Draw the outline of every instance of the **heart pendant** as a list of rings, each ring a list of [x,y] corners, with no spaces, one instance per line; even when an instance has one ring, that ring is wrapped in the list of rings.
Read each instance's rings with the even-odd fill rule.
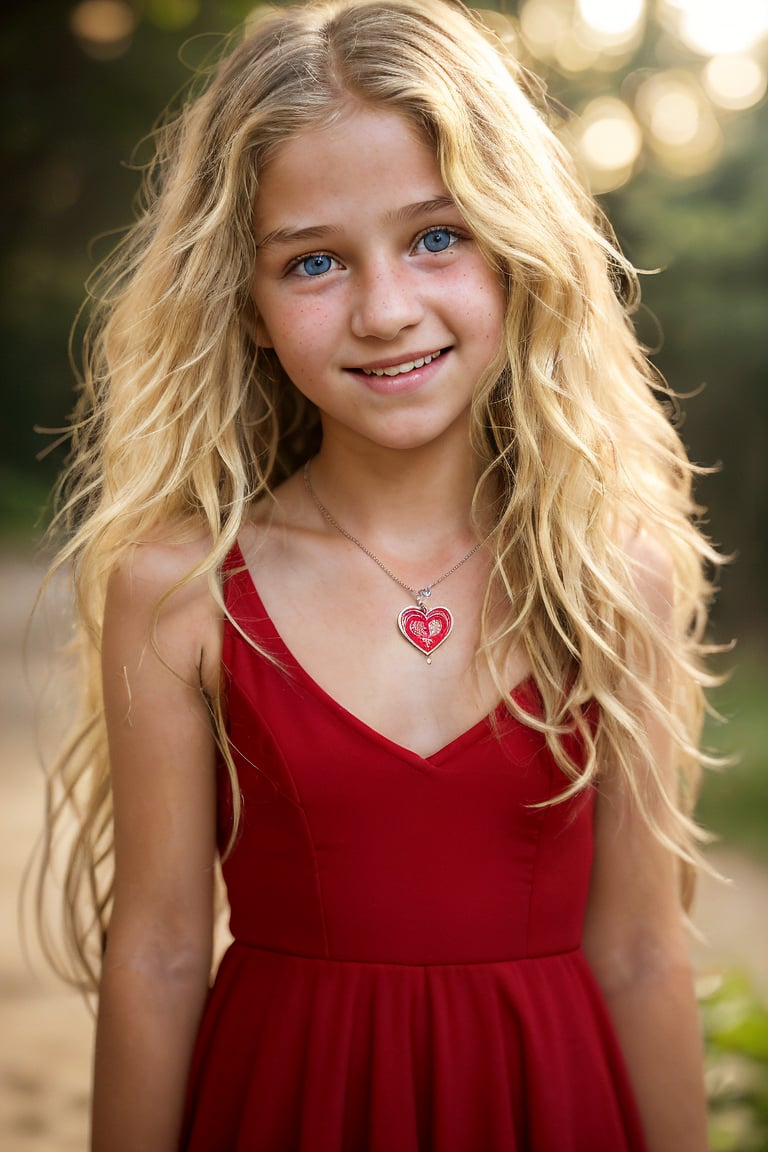
[[[398,626],[405,638],[428,658],[428,663],[431,663],[431,654],[450,636],[453,626],[453,617],[446,607],[437,607],[427,610],[425,608],[409,606],[402,610],[398,617]]]

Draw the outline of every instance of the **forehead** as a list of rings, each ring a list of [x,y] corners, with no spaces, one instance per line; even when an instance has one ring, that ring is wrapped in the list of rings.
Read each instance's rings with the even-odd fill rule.
[[[350,214],[366,215],[366,209],[392,212],[410,203],[448,197],[434,150],[426,135],[401,113],[356,104],[328,126],[311,128],[280,144],[261,173],[255,211],[257,234],[261,235],[279,227],[299,228],[349,219]]]

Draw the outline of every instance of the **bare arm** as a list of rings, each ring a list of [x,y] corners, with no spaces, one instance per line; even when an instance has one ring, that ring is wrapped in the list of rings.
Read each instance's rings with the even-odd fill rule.
[[[706,1111],[700,1032],[679,893],[679,868],[675,857],[652,836],[625,787],[611,780],[602,787],[596,810],[595,861],[584,939],[585,953],[601,986],[621,1045],[645,1130],[649,1152],[707,1152]],[[671,588],[665,558],[647,544],[639,544],[637,581],[651,611],[662,621],[667,617]],[[656,765],[670,778],[674,770],[669,737],[656,717],[646,714],[641,718]]]
[[[218,669],[219,628],[217,614],[203,580],[172,597],[160,615],[157,634],[160,657],[151,646],[153,611],[160,597],[201,558],[202,546],[143,545],[111,578],[106,609],[103,648],[103,672],[115,815],[115,898],[100,986],[94,1081],[92,1149],[97,1152],[176,1152],[190,1057],[207,988],[211,957],[213,868],[215,849],[215,749],[200,681],[214,688]]]

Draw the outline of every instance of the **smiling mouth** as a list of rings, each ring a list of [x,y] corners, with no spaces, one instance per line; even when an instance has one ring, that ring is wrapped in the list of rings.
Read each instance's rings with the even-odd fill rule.
[[[435,360],[441,355],[443,350],[440,350],[416,359],[404,362],[384,368],[368,369],[363,368],[359,369],[364,375],[380,377],[384,376],[391,377],[407,373],[424,366]]]

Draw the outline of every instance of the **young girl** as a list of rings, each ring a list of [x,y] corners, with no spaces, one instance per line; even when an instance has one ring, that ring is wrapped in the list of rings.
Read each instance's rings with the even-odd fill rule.
[[[442,0],[334,0],[260,13],[203,91],[161,135],[142,217],[110,266],[92,326],[62,515],[73,531],[58,563],[72,562],[86,671],[83,721],[56,768],[70,795],[89,789],[67,877],[71,934],[90,979],[100,961],[93,1123],[94,1152],[427,1152],[703,1152],[706,1144],[700,1045],[683,926],[681,884],[695,855],[691,809],[697,767],[708,546],[692,524],[691,471],[629,321],[637,282],[549,126],[542,91],[473,14]],[[215,856],[222,858],[234,937],[209,991]],[[103,872],[114,834],[114,883]]]

